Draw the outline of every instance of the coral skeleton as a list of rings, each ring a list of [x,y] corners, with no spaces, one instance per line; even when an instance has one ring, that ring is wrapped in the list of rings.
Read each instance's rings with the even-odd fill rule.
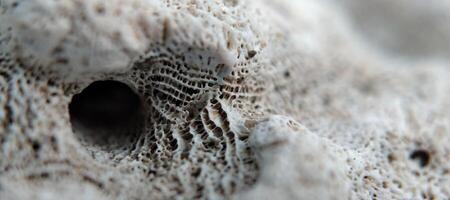
[[[424,4],[417,1],[397,0],[389,11],[390,1],[378,1],[373,11],[354,0],[344,2],[293,0],[0,0],[0,199],[39,199],[46,200],[71,199],[352,199],[450,199],[450,68],[446,53],[450,52],[450,44],[435,41],[436,36],[450,39],[447,3],[435,0],[429,2],[422,17],[402,10],[415,11]],[[414,17],[427,22],[429,36],[422,37],[410,24],[401,21]],[[385,17],[399,20],[374,21],[352,11],[353,6],[372,15],[384,15],[376,12],[385,9]],[[381,36],[376,31],[383,25],[396,29]],[[400,30],[396,24],[409,26]]]

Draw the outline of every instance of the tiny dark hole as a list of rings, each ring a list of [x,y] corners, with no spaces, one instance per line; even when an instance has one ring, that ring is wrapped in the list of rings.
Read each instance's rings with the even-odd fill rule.
[[[257,53],[256,51],[252,50],[251,49],[248,53],[247,57],[249,58],[247,59],[250,59],[254,57]]]
[[[391,153],[391,154],[388,155],[388,159],[389,163],[391,163],[396,160],[396,159],[395,155]]]
[[[41,178],[47,178],[51,175],[47,172],[44,172],[41,174]]]
[[[102,6],[101,5],[97,5],[96,10],[97,13],[99,14],[103,14],[105,12],[105,8]]]
[[[421,167],[424,167],[428,165],[431,159],[431,155],[430,154],[427,150],[420,149],[412,152],[410,156],[410,159],[415,160],[418,162]]]
[[[32,142],[32,147],[34,151],[39,151],[39,150],[41,146],[39,142],[35,141]]]

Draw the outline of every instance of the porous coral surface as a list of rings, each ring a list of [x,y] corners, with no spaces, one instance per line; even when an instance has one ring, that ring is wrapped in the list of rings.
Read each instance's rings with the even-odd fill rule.
[[[349,0],[341,4],[329,1],[285,0],[211,0],[0,0],[0,199],[131,199],[449,199],[450,193],[450,71],[446,57],[411,59],[419,51],[436,52],[450,47],[443,44],[420,49],[425,39],[402,38],[408,30],[392,32],[390,38],[401,37],[399,44],[373,46],[369,35],[351,24],[351,16],[359,14],[346,11],[359,3]],[[399,59],[391,52],[405,46],[418,48]],[[414,9],[422,4],[400,0],[395,7]],[[114,105],[111,101],[126,102],[128,93],[133,99],[132,107]],[[357,24],[377,26],[375,22],[362,18]],[[114,106],[113,112],[101,110],[108,102]],[[128,115],[122,115],[125,108],[135,109]],[[114,119],[114,113],[120,113],[122,118]],[[444,27],[434,34],[446,33]],[[434,1],[430,5],[444,7]],[[94,113],[110,113],[100,117]]]

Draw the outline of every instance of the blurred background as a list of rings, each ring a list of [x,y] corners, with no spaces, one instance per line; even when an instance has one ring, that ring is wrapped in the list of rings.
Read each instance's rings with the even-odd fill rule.
[[[334,4],[341,10],[348,19],[353,27],[361,36],[365,40],[374,47],[398,59],[403,59],[415,61],[419,61],[431,59],[446,61],[450,61],[450,1],[444,0],[368,0],[364,1],[358,0],[343,0],[339,1],[329,1],[329,3]]]

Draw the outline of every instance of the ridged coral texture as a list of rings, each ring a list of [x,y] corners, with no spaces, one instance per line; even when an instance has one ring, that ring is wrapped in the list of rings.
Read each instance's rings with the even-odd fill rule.
[[[443,1],[379,1],[365,4],[355,0],[335,1],[279,0],[0,0],[0,199],[50,199],[309,199],[450,199],[450,58],[449,5]]]

